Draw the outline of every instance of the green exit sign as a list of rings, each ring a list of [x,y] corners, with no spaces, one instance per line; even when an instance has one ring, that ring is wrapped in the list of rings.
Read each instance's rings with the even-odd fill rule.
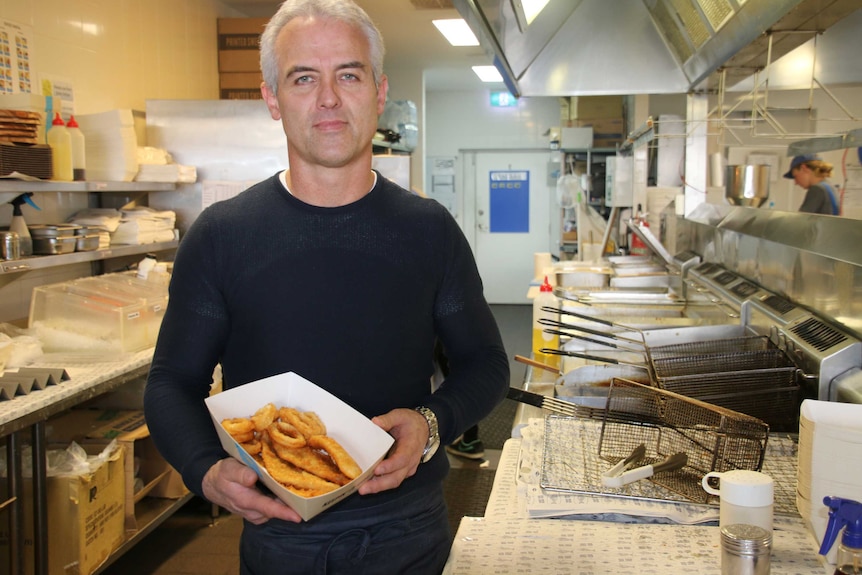
[[[490,93],[490,102],[492,107],[513,107],[517,106],[517,99],[512,94],[507,91],[495,91]]]

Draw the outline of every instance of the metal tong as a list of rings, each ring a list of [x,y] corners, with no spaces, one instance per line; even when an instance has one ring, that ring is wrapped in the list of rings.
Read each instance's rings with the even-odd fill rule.
[[[602,483],[605,487],[618,488],[638,480],[651,477],[657,473],[676,470],[682,468],[687,464],[687,455],[682,451],[669,456],[663,461],[653,464],[645,465],[632,469],[627,469],[632,465],[641,461],[645,457],[645,444],[639,444],[630,455],[603,473],[601,477]]]
[[[559,329],[545,329],[544,331],[547,333],[573,338],[610,348],[639,353],[643,353],[643,346],[636,341],[620,336],[610,335],[594,329],[579,326],[556,320],[545,318],[539,318],[538,323],[544,326]],[[570,331],[577,331],[609,339],[613,341],[599,340],[576,334],[570,333]],[[625,345],[619,345],[623,342],[633,345],[635,347],[629,347]],[[639,349],[634,348],[640,345]],[[611,343],[615,341],[618,343]]]
[[[558,308],[547,306],[542,306],[542,311],[566,315],[593,322],[609,327],[613,327],[620,328],[628,332],[637,332],[640,336],[640,340],[638,340],[617,334],[609,334],[574,325],[567,325],[565,329],[572,329],[611,339],[615,341],[637,346],[643,351],[646,349],[646,340],[643,331],[634,327],[575,312],[568,309]]]

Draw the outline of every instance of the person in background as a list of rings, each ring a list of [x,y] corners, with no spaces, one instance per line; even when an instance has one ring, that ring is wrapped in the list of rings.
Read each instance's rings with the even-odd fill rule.
[[[449,468],[444,448],[503,401],[509,381],[509,365],[498,328],[485,297],[473,254],[456,221],[442,205],[404,190],[372,170],[372,140],[387,98],[388,80],[382,72],[384,44],[371,19],[351,0],[286,0],[270,20],[261,37],[262,96],[273,120],[280,121],[286,136],[289,167],[228,200],[215,203],[201,213],[182,240],[176,256],[166,310],[145,389],[144,408],[154,443],[194,493],[244,518],[240,547],[241,575],[440,573],[447,559],[451,538],[442,485]],[[341,398],[395,438],[394,446],[358,491],[305,523],[294,510],[258,486],[258,475],[223,451],[205,403],[215,365],[221,365],[225,390],[290,370]],[[438,338],[446,348],[450,374],[433,394],[429,382],[434,370],[433,348]]]
[[[784,178],[793,179],[797,185],[807,190],[804,200],[799,209],[800,212],[833,215],[839,215],[839,205],[835,191],[825,179],[831,176],[833,166],[814,154],[797,155],[792,159],[789,171],[784,174]]]

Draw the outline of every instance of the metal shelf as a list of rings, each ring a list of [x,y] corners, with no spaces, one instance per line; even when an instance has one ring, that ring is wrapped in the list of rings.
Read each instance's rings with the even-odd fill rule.
[[[178,245],[178,240],[173,240],[166,242],[162,242],[139,245],[124,245],[112,246],[106,249],[84,252],[75,252],[67,254],[28,257],[18,260],[0,261],[0,275],[23,272],[65,265],[102,260],[113,258],[175,249]]]
[[[388,142],[383,140],[373,140],[373,148],[382,148],[390,150],[391,152],[395,152],[407,154],[411,154],[411,150],[405,146],[401,144]]]
[[[113,563],[192,499],[196,496],[192,493],[188,493],[181,498],[173,499],[144,498],[135,507],[136,518],[143,527],[131,534],[127,534],[127,538],[120,547],[112,552],[104,563],[94,571],[92,575],[97,575],[106,571]]]
[[[152,182],[115,182],[95,181],[75,182],[31,181],[8,179],[0,179],[0,204],[9,202],[22,193],[33,192],[62,192],[85,193],[135,192],[172,191],[176,189],[176,183]]]

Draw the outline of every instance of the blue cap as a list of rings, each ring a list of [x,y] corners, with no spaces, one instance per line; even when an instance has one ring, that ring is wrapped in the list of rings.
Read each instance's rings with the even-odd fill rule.
[[[811,161],[821,161],[821,158],[816,154],[805,154],[796,156],[792,160],[788,172],[783,175],[783,177],[789,179],[793,179],[792,171],[801,165]]]

